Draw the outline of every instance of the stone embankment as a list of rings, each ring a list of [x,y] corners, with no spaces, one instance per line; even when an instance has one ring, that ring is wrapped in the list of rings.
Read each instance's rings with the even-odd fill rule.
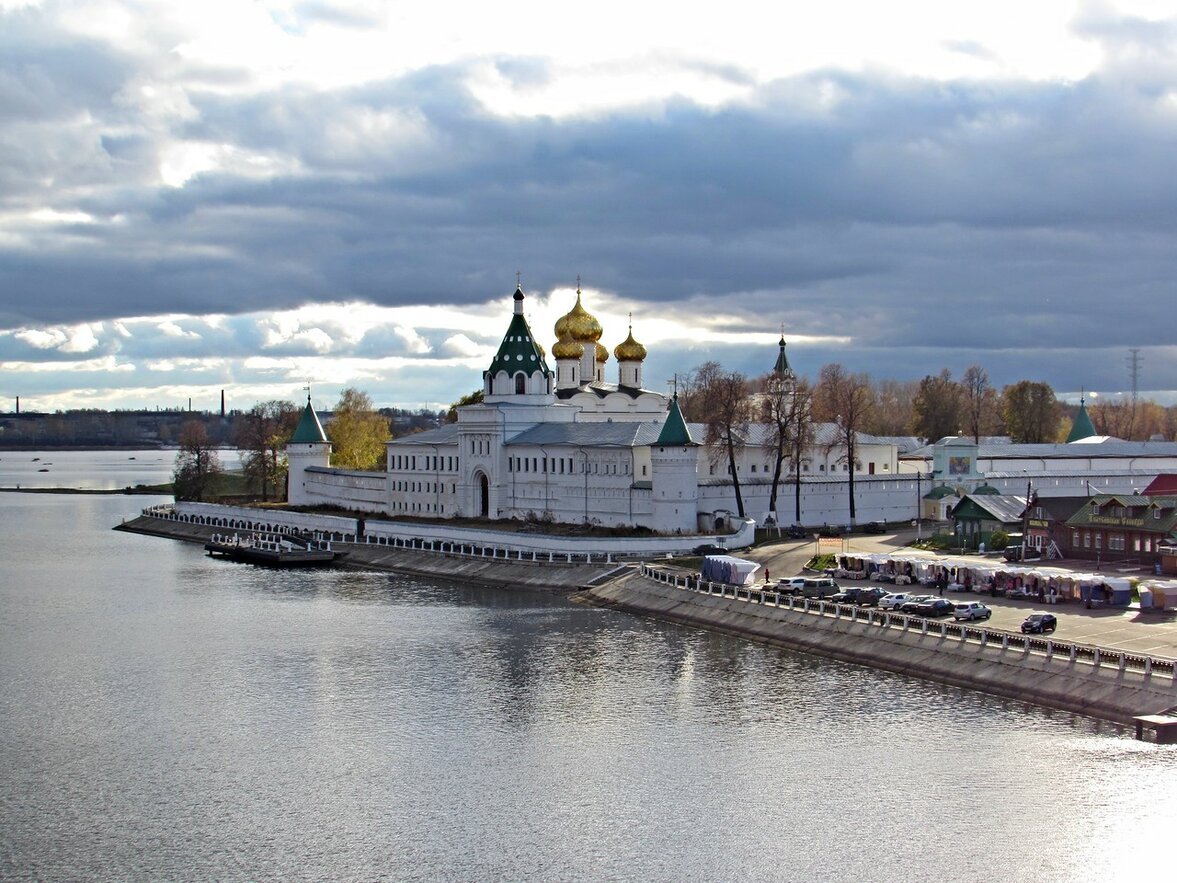
[[[629,568],[615,562],[571,563],[506,559],[481,555],[441,552],[363,543],[333,543],[335,549],[344,553],[339,563],[345,567],[382,570],[491,586],[562,592],[576,591]],[[227,528],[145,516],[141,516],[118,525],[115,529],[202,544],[218,533],[224,534]]]
[[[1138,715],[1154,713],[1177,704],[1177,680],[1172,663],[1133,659],[1111,652],[1072,652],[1071,645],[1007,634],[989,638],[987,630],[903,617],[856,611],[837,605],[799,602],[795,608],[772,594],[726,587],[721,595],[686,588],[692,582],[680,577],[664,583],[655,569],[643,568],[648,576],[639,571],[585,590],[580,597],[593,603],[668,621],[716,630],[799,651],[808,652],[1125,724]]]

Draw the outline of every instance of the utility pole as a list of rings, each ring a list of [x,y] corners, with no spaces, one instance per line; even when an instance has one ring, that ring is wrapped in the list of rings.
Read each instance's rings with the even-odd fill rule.
[[[1031,482],[1029,478],[1027,481],[1027,488],[1026,501],[1023,516],[1022,546],[1021,557],[1021,562],[1025,564],[1028,545],[1028,528],[1031,502],[1032,498]]]
[[[917,471],[917,478],[916,517],[917,543],[921,541],[922,513],[922,471]]]

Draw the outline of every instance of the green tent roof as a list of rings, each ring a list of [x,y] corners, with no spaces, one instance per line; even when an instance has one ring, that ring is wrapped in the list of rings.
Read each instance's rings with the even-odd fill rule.
[[[661,446],[684,446],[697,444],[693,440],[683,417],[675,394],[671,402],[667,417],[655,444]]]
[[[779,353],[773,371],[776,375],[783,377],[789,376],[793,373],[788,361],[786,353],[786,343],[782,335],[779,344]]]
[[[1073,442],[1098,435],[1096,430],[1085,407],[1085,403],[1081,400],[1080,408],[1076,416],[1071,430],[1066,439],[1067,443]]]
[[[318,417],[313,408],[309,395],[307,402],[294,433],[290,439],[290,443],[304,444],[309,443],[322,443],[328,441]]]
[[[508,329],[487,373],[494,374],[501,370],[513,375],[521,370],[528,374],[540,369],[545,376],[552,374],[545,361],[543,350],[536,343],[522,312],[515,312],[512,316]],[[522,289],[517,289],[515,295],[516,302],[521,302],[523,298]]]

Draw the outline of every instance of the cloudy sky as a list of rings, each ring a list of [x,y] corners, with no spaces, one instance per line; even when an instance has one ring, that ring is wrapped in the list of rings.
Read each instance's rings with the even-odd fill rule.
[[[652,389],[709,358],[753,376],[771,368],[782,325],[794,367],[812,377],[826,361],[900,380],[981,363],[997,386],[1024,378],[1111,394],[1129,387],[1128,351],[1140,349],[1140,387],[1172,402],[1177,377],[1177,17],[1171,0],[1076,2],[1009,0],[786,3],[601,0],[593,4],[362,0],[0,0],[0,410],[107,407],[218,407],[222,388],[232,407],[299,396],[308,381],[324,406],[349,384],[368,391],[379,406],[442,407],[474,388],[506,328],[519,272],[534,333],[550,351],[554,321],[573,305],[578,276],[610,350],[632,330],[650,352],[644,380]]]

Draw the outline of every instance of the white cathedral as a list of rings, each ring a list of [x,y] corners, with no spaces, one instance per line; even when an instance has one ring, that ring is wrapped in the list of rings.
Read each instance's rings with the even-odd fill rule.
[[[511,319],[499,349],[483,374],[483,402],[457,408],[457,422],[388,442],[385,472],[362,472],[329,467],[331,446],[309,400],[288,447],[288,500],[293,505],[328,505],[392,516],[513,518],[649,528],[657,532],[692,534],[715,529],[734,516],[735,494],[726,465],[717,466],[702,442],[703,427],[685,423],[676,399],[643,387],[642,366],[648,352],[631,333],[612,351],[617,363],[617,383],[604,380],[609,351],[601,344],[602,326],[582,305],[579,289],[575,307],[555,323],[554,373],[524,316],[524,292],[517,287]],[[753,426],[737,467],[748,514],[765,518],[772,474],[764,427]],[[869,460],[869,475],[895,480],[899,469],[896,445],[864,437],[859,448],[859,460]],[[847,465],[820,439],[805,453],[803,468],[809,478],[841,481]],[[791,377],[782,336],[775,371]],[[792,498],[792,485],[777,488],[782,501]],[[859,461],[856,471],[868,472],[867,464]]]

